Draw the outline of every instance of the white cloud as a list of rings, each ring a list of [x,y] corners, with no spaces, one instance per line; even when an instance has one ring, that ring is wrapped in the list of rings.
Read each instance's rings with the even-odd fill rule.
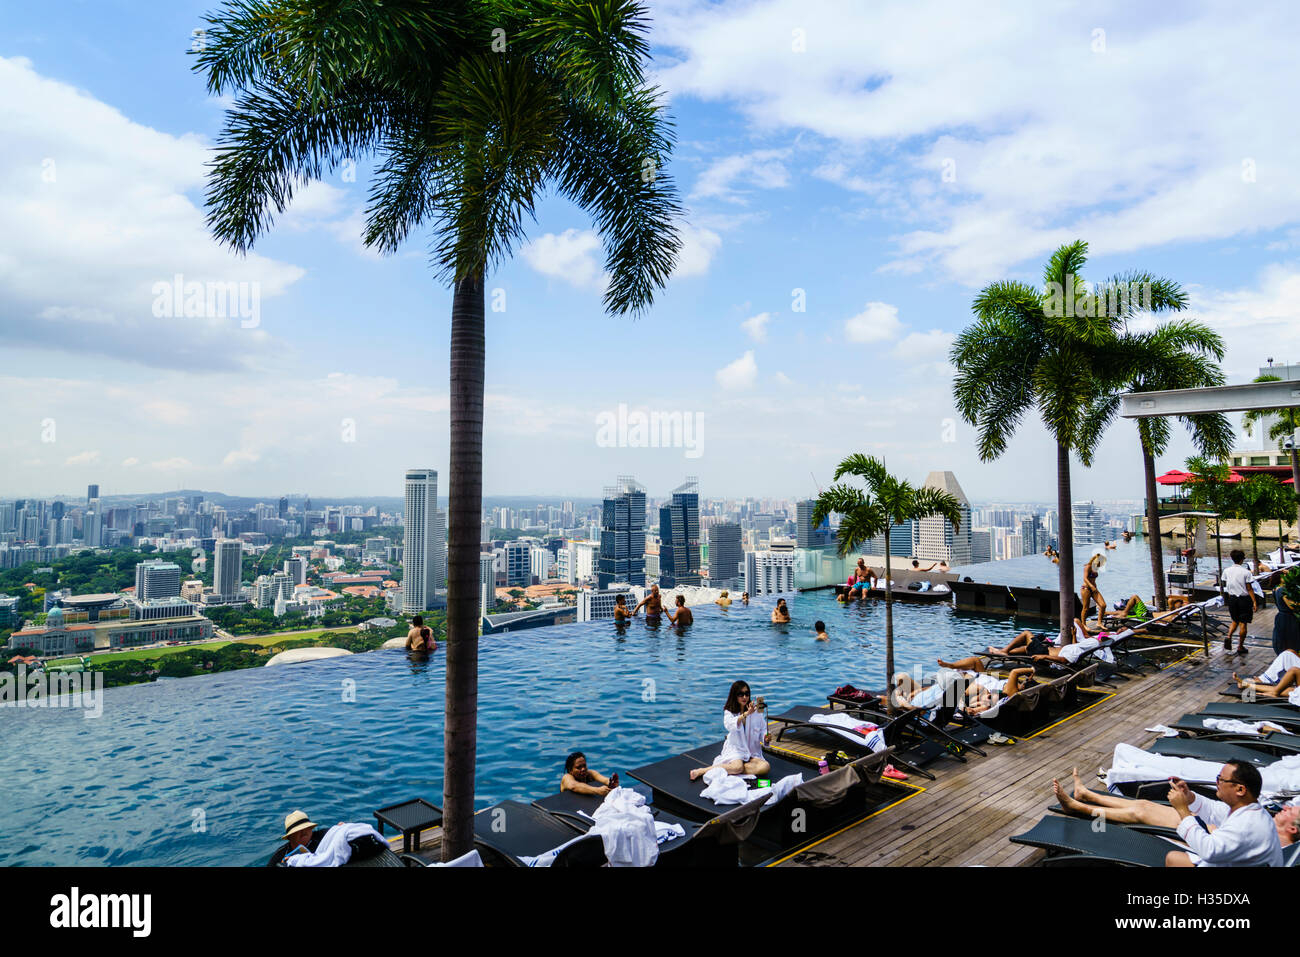
[[[716,372],[715,379],[720,387],[727,390],[740,390],[752,387],[757,379],[758,370],[753,351],[749,350],[742,356]]]
[[[697,179],[690,198],[696,199],[714,198],[740,204],[746,203],[749,192],[755,189],[770,189],[786,187],[789,183],[789,174],[783,161],[790,155],[790,149],[768,149],[716,159]]]
[[[777,384],[783,386],[789,386],[794,384],[792,379],[787,376],[784,372],[778,371],[773,377]]]
[[[548,233],[525,245],[520,252],[527,264],[540,274],[553,278],[560,279],[580,288],[604,288],[605,277],[597,258],[601,245],[599,238],[593,230],[569,229],[560,234]]]
[[[885,341],[898,337],[903,327],[899,320],[897,307],[883,302],[868,302],[862,312],[844,321],[844,332],[849,341],[859,343],[872,343]]]
[[[721,246],[722,240],[718,234],[707,228],[682,225],[680,229],[682,244],[673,274],[673,278],[686,278],[703,275],[707,272],[713,258]]]
[[[219,246],[209,235],[202,210],[189,197],[202,192],[211,151],[197,136],[173,136],[133,122],[116,109],[67,84],[41,76],[27,59],[0,59],[0,89],[6,90],[0,113],[7,148],[0,152],[0,331],[9,345],[48,348],[170,368],[181,362],[203,370],[245,368],[272,343],[264,330],[241,328],[238,319],[216,317],[204,319],[160,318],[153,314],[153,285],[183,274],[187,281],[256,283],[265,315],[267,300],[279,296],[303,275],[303,269],[253,253],[242,258]]]
[[[1213,328],[1224,338],[1226,350],[1223,368],[1230,381],[1249,381],[1270,356],[1279,363],[1300,361],[1300,264],[1271,264],[1263,269],[1254,285],[1233,290],[1194,290],[1190,295],[1190,311],[1200,320]]]
[[[121,462],[122,467],[133,467],[139,464],[140,460],[136,457],[128,457]]]
[[[955,339],[955,334],[938,330],[932,330],[925,333],[911,332],[897,343],[892,352],[898,359],[917,361],[939,359],[947,356]]]
[[[69,457],[65,460],[65,465],[74,466],[88,464],[99,461],[100,457],[100,452],[96,450],[83,452]]]
[[[813,174],[878,202],[899,203],[913,224],[900,236],[892,269],[904,273],[928,271],[977,287],[1020,263],[1038,264],[1056,245],[1081,236],[1091,242],[1094,252],[1125,253],[1172,243],[1231,237],[1300,222],[1300,139],[1274,119],[1289,110],[1300,9],[1292,5],[1198,6],[1171,20],[1130,5],[1026,6],[1013,0],[965,6],[944,0],[846,5],[838,0],[728,0],[708,5],[667,4],[656,16],[656,39],[676,55],[656,79],[675,96],[729,104],[741,112],[751,134],[786,138],[808,131],[828,145],[828,156]],[[733,156],[706,173],[697,189],[726,199],[745,164]],[[791,30],[804,30],[806,52],[792,51]],[[1250,70],[1206,69],[1205,64],[1248,63]]]
[[[763,312],[741,322],[741,328],[757,343],[767,342],[767,326],[771,318],[771,313]]]
[[[150,463],[150,467],[162,471],[170,471],[193,468],[193,464],[187,459],[183,457],[172,457],[167,459],[155,461]]]
[[[236,467],[248,464],[256,463],[260,459],[260,455],[256,452],[244,450],[232,450],[223,459],[223,466],[228,467]]]

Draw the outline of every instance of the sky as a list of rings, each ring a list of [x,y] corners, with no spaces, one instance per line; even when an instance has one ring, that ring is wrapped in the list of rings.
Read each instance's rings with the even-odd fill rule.
[[[638,320],[602,312],[603,256],[593,222],[562,198],[547,197],[513,257],[488,279],[484,494],[593,496],[626,473],[660,496],[694,475],[704,497],[808,496],[829,483],[836,463],[852,451],[882,456],[892,472],[919,482],[932,470],[951,470],[974,501],[1054,501],[1056,456],[1041,422],[1028,417],[999,461],[984,464],[953,406],[948,351],[982,286],[1006,278],[1038,283],[1050,252],[1075,238],[1090,243],[1089,280],[1139,268],[1184,284],[1195,316],[1224,336],[1228,382],[1247,382],[1267,360],[1300,362],[1300,142],[1292,122],[1300,6],[1203,3],[1140,9],[1131,4],[779,1],[698,3],[651,2],[652,73],[676,125],[677,146],[667,165],[681,191],[683,249],[673,278]],[[381,258],[360,243],[369,167],[365,159],[305,188],[246,258],[221,247],[204,227],[205,176],[229,101],[209,96],[189,53],[212,2],[103,0],[0,7],[0,498],[81,493],[93,482],[107,495],[196,487],[239,495],[398,495],[407,467],[447,468],[450,291],[428,266],[429,233],[415,235],[394,255]],[[1136,427],[1121,420],[1108,433],[1090,470],[1074,464],[1075,498],[1139,499],[1143,491]],[[228,315],[194,315],[183,299],[189,285],[236,283]],[[637,414],[689,425],[654,447],[636,446]],[[1157,467],[1179,467],[1192,448],[1181,436]]]

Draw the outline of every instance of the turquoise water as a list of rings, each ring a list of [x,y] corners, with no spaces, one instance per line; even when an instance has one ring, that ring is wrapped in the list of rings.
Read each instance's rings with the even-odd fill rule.
[[[0,758],[0,864],[239,865],[262,862],[277,844],[285,814],[301,807],[322,825],[345,820],[370,821],[375,808],[417,795],[442,803],[444,659],[438,652],[428,664],[413,664],[402,651],[378,651],[344,658],[107,689],[102,717],[87,721],[79,710],[0,709],[6,747]],[[697,609],[696,623],[683,634],[638,620],[620,632],[610,621],[556,626],[483,639],[480,646],[480,706],[476,798],[480,808],[505,798],[530,800],[556,790],[566,753],[580,748],[599,771],[624,770],[722,737],[721,710],[731,681],[743,678],[776,714],[792,704],[824,702],[825,695],[844,682],[877,687],[884,681],[884,605],[874,600],[845,607],[824,590],[789,598],[794,623],[782,627],[769,624],[770,602]],[[949,606],[894,605],[896,666],[933,672],[935,658],[962,654],[1014,635],[1014,621],[955,613]],[[824,619],[832,641],[816,643],[811,624]],[[355,684],[355,702],[344,701],[347,681]]]

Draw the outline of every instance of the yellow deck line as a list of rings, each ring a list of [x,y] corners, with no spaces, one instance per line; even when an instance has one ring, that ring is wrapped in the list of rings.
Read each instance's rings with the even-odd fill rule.
[[[782,858],[764,865],[766,867],[774,867],[844,832],[902,803],[915,797],[926,790],[924,787],[896,782],[899,786],[908,787],[913,792],[888,805],[877,810],[811,843],[801,846]]]

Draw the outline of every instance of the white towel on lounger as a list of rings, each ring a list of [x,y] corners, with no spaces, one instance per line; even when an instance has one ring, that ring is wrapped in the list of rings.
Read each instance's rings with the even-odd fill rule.
[[[829,727],[848,740],[864,744],[874,752],[878,752],[886,748],[882,730],[877,725],[851,716],[843,712],[816,713],[810,718],[810,723]],[[859,729],[864,729],[866,733],[859,733]]]
[[[1291,732],[1280,726],[1266,721],[1250,722],[1234,719],[1204,718],[1203,723],[1204,727],[1211,730],[1254,735],[1261,735],[1274,731],[1290,734]]]

